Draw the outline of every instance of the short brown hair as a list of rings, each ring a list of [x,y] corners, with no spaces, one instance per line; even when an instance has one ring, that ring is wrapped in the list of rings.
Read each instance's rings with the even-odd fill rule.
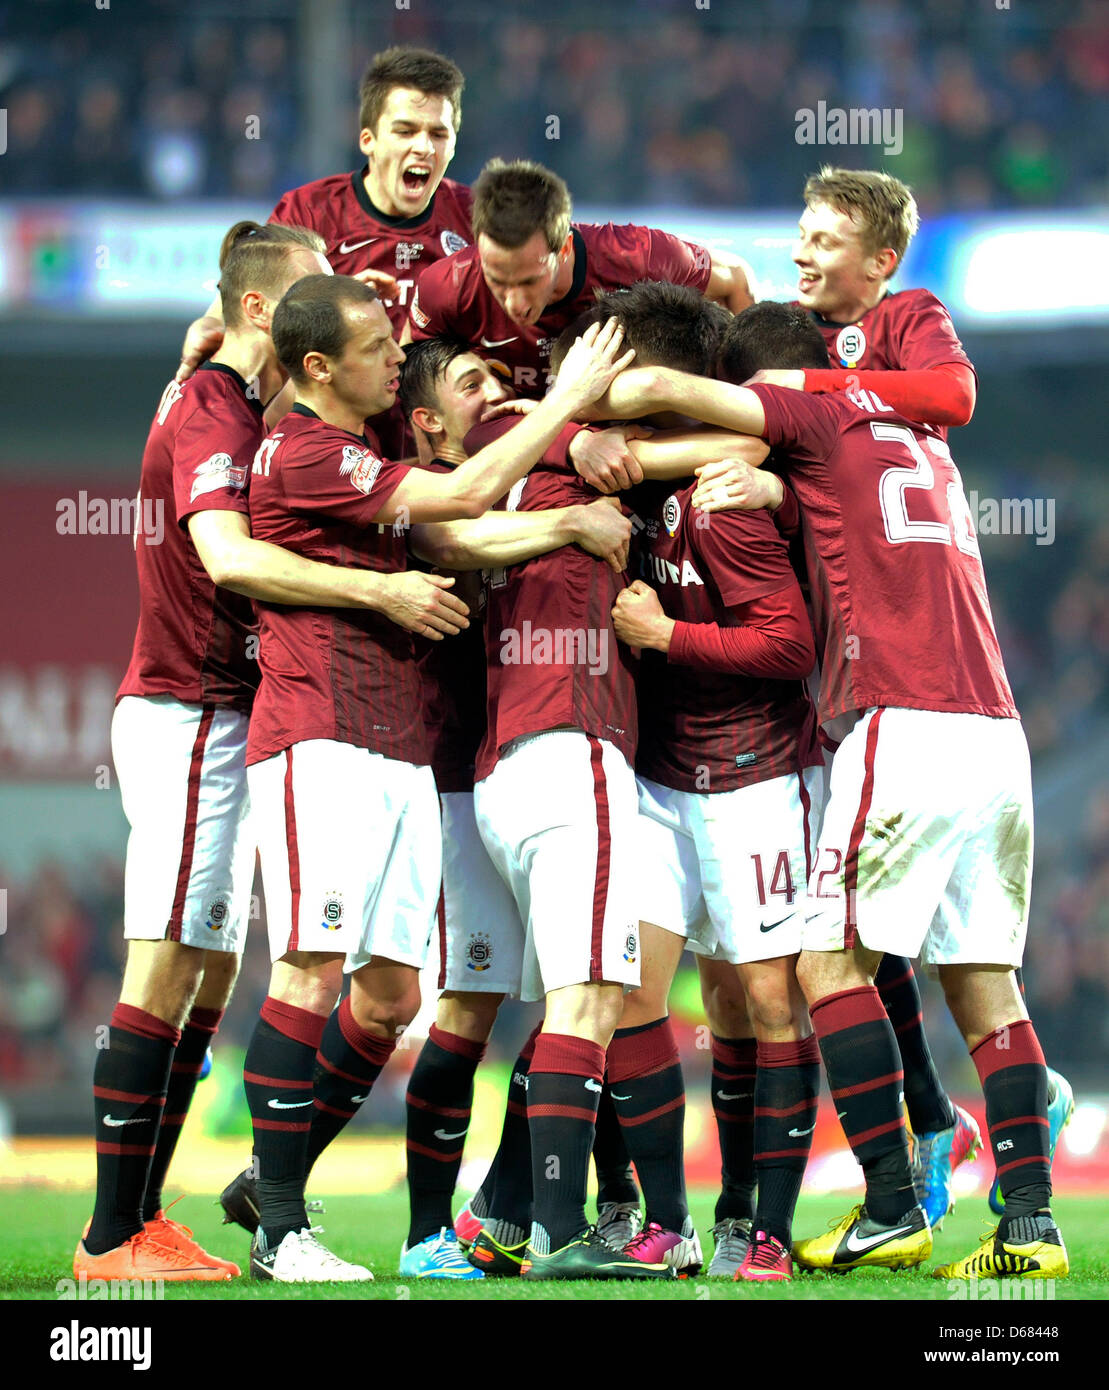
[[[461,100],[465,82],[463,73],[452,61],[432,51],[414,47],[396,46],[376,54],[365,71],[360,86],[360,128],[375,132],[389,94],[394,88],[407,88],[447,98],[451,102],[453,128],[457,134],[461,119]]]
[[[302,248],[324,254],[327,246],[318,233],[305,228],[243,220],[233,225],[226,234],[221,245],[219,260],[220,272],[219,289],[225,326],[230,329],[238,328],[243,322],[241,298],[249,290],[255,290],[275,299],[282,292],[286,276],[285,261],[291,249]]]
[[[495,157],[487,163],[473,187],[472,227],[475,239],[482,233],[499,245],[513,250],[525,244],[538,231],[542,231],[551,253],[558,251],[569,233],[572,210],[572,203],[567,185],[559,176],[538,163],[527,160],[517,160],[509,163]]]
[[[919,224],[917,207],[910,188],[892,175],[872,170],[854,171],[825,165],[817,175],[811,176],[806,183],[803,196],[807,206],[824,202],[837,211],[851,216],[859,225],[865,246],[872,255],[888,247],[895,251],[899,267]]]
[[[374,303],[379,297],[373,287],[349,276],[316,274],[304,277],[290,286],[275,310],[272,328],[274,347],[279,361],[294,381],[300,383],[307,380],[302,363],[309,352],[317,352],[333,358],[340,355],[351,333],[342,311],[343,306]]]

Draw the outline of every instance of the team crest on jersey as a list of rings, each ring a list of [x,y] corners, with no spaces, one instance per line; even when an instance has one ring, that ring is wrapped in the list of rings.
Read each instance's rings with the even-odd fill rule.
[[[664,504],[662,514],[662,520],[668,535],[674,537],[679,527],[681,516],[681,509],[675,494],[671,495]]]
[[[236,465],[229,454],[223,452],[214,454],[196,467],[190,494],[190,503],[199,496],[225,487],[241,490],[246,483],[247,469],[245,465]]]
[[[463,237],[453,230],[448,229],[441,232],[441,245],[445,255],[450,255],[467,248],[469,244]]]
[[[324,930],[331,931],[337,930],[342,927],[343,907],[342,894],[333,892],[325,897],[323,908],[321,925]]]
[[[866,350],[867,342],[864,331],[860,325],[856,324],[841,329],[835,341],[835,350],[840,360],[841,367],[852,368],[856,366]]]
[[[626,936],[624,951],[624,960],[632,964],[636,960],[638,948],[638,940],[635,932],[629,930]]]
[[[368,496],[382,466],[382,460],[376,457],[370,450],[348,445],[343,447],[340,475],[348,475],[354,487]]]
[[[213,931],[219,931],[226,925],[229,915],[229,907],[227,901],[222,898],[216,898],[209,905],[206,922],[206,927]]]
[[[419,242],[402,242],[397,243],[395,250],[395,262],[397,270],[406,270],[410,268],[413,262],[419,258],[424,249],[423,244]]]
[[[471,933],[466,949],[466,968],[478,972],[483,972],[489,969],[492,963],[493,951],[492,941],[487,935],[480,933]]]

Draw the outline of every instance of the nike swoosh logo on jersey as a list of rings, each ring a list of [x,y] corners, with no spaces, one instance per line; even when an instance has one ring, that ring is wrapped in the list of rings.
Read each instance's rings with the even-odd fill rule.
[[[356,250],[374,243],[378,238],[371,238],[369,239],[353,243],[343,242],[338,249],[340,254],[348,254]]]
[[[602,1084],[592,1079],[585,1079],[584,1084],[585,1088],[595,1092],[600,1093],[603,1089]]]
[[[268,1104],[269,1108],[279,1109],[298,1108],[313,1105],[313,1100],[308,1100],[304,1102],[292,1103],[283,1103],[276,1099],[269,1099]]]
[[[799,1130],[792,1127],[788,1133],[790,1137],[803,1137],[812,1133],[815,1128],[815,1122],[814,1125],[804,1130]]]
[[[150,1122],[152,1117],[136,1117],[129,1119],[115,1119],[109,1115],[105,1115],[103,1122],[106,1126],[113,1127],[121,1127],[129,1124]]]
[[[851,1253],[863,1253],[886,1241],[911,1232],[913,1228],[909,1226],[902,1226],[889,1231],[884,1231],[872,1236],[857,1238],[857,1227],[852,1228],[845,1241],[845,1249]]]
[[[788,914],[787,916],[771,924],[767,925],[760,924],[760,932],[764,933],[772,930],[786,921],[787,921],[792,914]]]
[[[492,348],[505,345],[518,340],[518,335],[502,340],[491,341],[483,336],[479,339],[483,347]]]
[[[468,1133],[465,1129],[457,1133],[448,1133],[441,1129],[434,1130],[435,1137],[443,1141],[448,1141],[464,1137]]]

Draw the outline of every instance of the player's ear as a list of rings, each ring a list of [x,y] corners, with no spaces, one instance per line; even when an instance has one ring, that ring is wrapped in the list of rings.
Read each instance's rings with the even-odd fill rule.
[[[442,417],[436,411],[423,407],[417,407],[412,410],[411,419],[413,425],[432,437],[442,432]]]
[[[273,306],[266,296],[257,290],[248,290],[243,295],[240,302],[243,315],[248,323],[254,328],[269,333],[272,324]]]
[[[359,147],[361,152],[368,157],[371,154],[374,142],[374,132],[369,128],[364,128],[360,131],[359,140]]]
[[[302,363],[304,372],[309,382],[316,383],[328,383],[331,378],[330,366],[327,358],[321,353],[314,351],[306,354]]]
[[[567,235],[558,253],[559,261],[564,262],[569,259],[573,252],[573,234],[571,230]]]
[[[893,249],[887,247],[878,252],[873,259],[876,267],[877,276],[883,280],[889,279],[897,268],[898,262],[898,255]]]

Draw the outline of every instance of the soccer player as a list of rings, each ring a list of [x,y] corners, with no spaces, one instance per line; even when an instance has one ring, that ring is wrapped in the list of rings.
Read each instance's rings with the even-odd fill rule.
[[[970,1256],[932,1271],[941,1278],[1065,1276],[1067,1253],[1051,1213],[1046,1067],[1015,979],[1026,933],[1032,850],[1029,756],[993,629],[977,543],[957,470],[938,429],[909,421],[867,388],[821,400],[776,388],[656,378],[643,394],[655,406],[677,400],[696,417],[765,438],[778,453],[801,505],[822,661],[820,719],[856,716],[833,759],[828,803],[809,886],[811,905],[798,969],[845,1134],[865,1173],[866,1199],[825,1235],[794,1244],[794,1258],[807,1268],[906,1267],[928,1258],[932,1230],[915,1199],[899,1099],[902,1076],[893,1032],[871,980],[882,951],[916,956],[937,967],[944,993],[979,1073],[1005,1207],[998,1229]],[[766,303],[747,313],[745,326],[765,361],[784,360],[793,348],[806,368],[822,361],[823,337],[799,309]],[[693,499],[696,505],[726,505],[731,485],[718,465],[706,469]]]
[[[541,397],[550,381],[550,351],[558,335],[593,305],[595,290],[625,287],[644,279],[687,284],[736,313],[752,302],[745,263],[655,229],[629,225],[573,224],[570,194],[564,180],[542,166],[522,159],[508,164],[496,158],[488,163],[474,186],[473,228],[475,245],[447,259],[422,278],[411,304],[409,325],[412,338],[446,335],[463,338],[481,356],[500,368],[520,395]],[[642,479],[627,450],[597,459],[598,471],[590,481],[609,480],[622,487]]]
[[[436,580],[398,592],[396,580],[318,564],[251,539],[245,513],[250,461],[263,435],[262,405],[285,381],[268,334],[274,306],[289,284],[325,267],[320,239],[310,231],[246,222],[230,228],[221,253],[221,296],[229,328],[218,354],[187,383],[165,388],[143,455],[139,506],[151,505],[177,519],[159,538],[136,532],[141,611],[132,658],[119,692],[111,737],[125,810],[131,825],[126,872],[125,931],[129,951],[120,1000],[112,1016],[109,1046],[98,1054],[94,1082],[97,1129],[97,1195],[93,1218],[75,1254],[74,1273],[100,1278],[226,1279],[239,1268],[202,1251],[185,1228],[162,1212],[162,1187],[204,1058],[235,981],[246,929],[255,849],[246,824],[245,733],[258,675],[250,650],[254,627],[248,594],[285,601],[377,606],[399,621],[410,607],[452,632],[464,621],[464,607]]]
[[[450,644],[430,645],[418,655],[430,754],[443,819],[443,885],[438,921],[441,994],[434,1023],[408,1085],[407,1160],[411,1218],[399,1272],[420,1277],[475,1277],[483,1266],[461,1261],[450,1212],[472,1102],[473,1079],[503,998],[519,993],[524,935],[516,905],[479,839],[473,808],[473,766],[485,728],[485,648],[480,621]],[[491,512],[481,520],[413,526],[409,547],[446,570],[505,567],[564,545],[578,544],[623,571],[631,525],[613,501],[602,501],[540,512]],[[509,399],[503,381],[461,341],[432,339],[408,346],[400,380],[400,398],[413,428],[421,464],[443,472],[467,461],[465,438],[487,410]],[[527,1230],[496,1231],[507,1244],[518,1244]],[[530,1174],[521,1174],[524,1209],[530,1204]],[[476,611],[482,598],[479,592],[469,606]],[[459,574],[460,584],[475,577]]]
[[[259,1222],[250,1253],[252,1275],[288,1283],[315,1278],[348,1281],[371,1277],[365,1267],[339,1260],[317,1242],[307,1225],[303,1188],[311,1161],[335,1133],[319,1088],[356,1083],[362,1103],[419,1004],[418,974],[428,943],[440,880],[442,832],[422,726],[411,719],[420,697],[411,643],[373,618],[326,608],[295,610],[260,603],[262,682],[252,717],[247,751],[248,777],[259,813],[259,842],[267,900],[273,973],[243,1070],[254,1126]],[[300,553],[349,558],[353,565],[390,573],[405,567],[404,531],[411,522],[479,516],[536,461],[574,415],[601,394],[632,354],[619,355],[621,335],[611,324],[584,340],[564,380],[513,433],[447,474],[384,461],[363,422],[394,404],[401,354],[375,290],[349,277],[309,276],[292,288],[274,314],[275,349],[297,387],[297,404],[260,447],[254,462],[251,513],[255,533]],[[344,958],[352,989],[336,1011],[335,962]],[[312,1107],[312,1117],[273,1116]]]
[[[271,221],[310,227],[324,237],[327,259],[336,273],[365,278],[377,288],[397,336],[403,327],[415,285],[426,267],[470,245],[470,189],[444,176],[455,153],[465,78],[456,65],[444,56],[418,47],[393,47],[373,56],[360,85],[359,146],[367,161],[361,169],[321,178],[285,193],[269,216]],[[223,329],[218,300],[188,329],[177,379],[182,380],[218,345]],[[388,421],[377,421],[379,438],[399,455],[404,421],[397,411]]]

